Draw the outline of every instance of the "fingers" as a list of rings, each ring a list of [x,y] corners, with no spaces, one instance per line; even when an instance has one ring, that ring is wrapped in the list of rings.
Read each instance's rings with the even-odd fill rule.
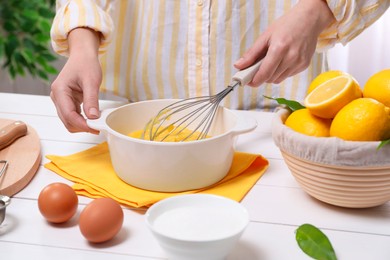
[[[285,68],[281,66],[284,62],[283,58],[288,50],[287,46],[280,44],[270,44],[267,34],[263,34],[265,35],[259,37],[255,44],[235,63],[235,66],[240,69],[243,69],[251,65],[262,57],[262,63],[258,71],[255,75],[252,80],[248,85],[254,87],[259,86],[265,82],[268,83],[273,83],[276,77],[276,75],[280,75],[284,72]]]
[[[264,57],[261,65],[258,72],[257,72],[252,80],[253,81],[248,84],[251,86],[255,87],[259,86],[265,82],[268,83],[273,83],[273,79],[275,74],[279,74],[281,69],[281,65],[283,62],[283,58],[285,51],[285,50],[282,45],[281,47],[277,46],[273,45],[268,48],[268,51],[265,57]]]
[[[82,113],[83,112],[88,119],[97,119],[100,115],[98,101],[99,88],[102,80],[102,75],[99,61],[97,56],[91,55],[86,55],[83,51],[70,57],[54,82],[51,87],[51,93],[50,95],[56,107],[58,115],[66,128],[71,132],[87,132],[96,134],[100,132],[90,128],[87,123]]]
[[[93,82],[87,81],[82,85],[89,86],[84,88],[83,99],[83,109],[88,119],[96,119],[100,117],[99,107],[98,100],[99,89],[99,85]]]
[[[256,62],[261,59],[266,55],[268,46],[267,43],[267,37],[265,36],[260,36],[256,41],[251,48],[246,51],[242,56],[242,57],[235,62],[234,65],[237,69],[242,70],[250,66]]]
[[[243,54],[243,56],[235,63],[235,67],[241,70],[253,64],[260,59],[262,59],[262,64],[252,80],[248,85],[253,86],[258,86],[264,83],[280,83],[285,79],[302,71],[308,67],[315,50],[317,43],[318,36],[322,29],[317,24],[317,16],[310,13],[312,9],[308,8],[303,4],[297,4],[289,11],[276,20],[269,26],[265,32],[261,34],[251,48]]]
[[[75,90],[63,83],[54,81],[52,85],[52,90],[50,96],[54,103],[57,110],[57,114],[69,132],[73,133],[78,132],[87,132],[95,134],[99,134],[99,131],[93,129],[88,126],[85,119],[81,114],[81,110],[80,106],[82,102],[82,92]]]
[[[267,48],[266,37],[259,37],[256,41],[254,45],[243,54],[241,58],[234,63],[234,66],[238,69],[242,70],[248,67],[253,64],[257,61],[264,57],[267,52]]]
[[[235,64],[235,68],[243,69],[251,65],[259,59],[259,57],[263,57],[261,66],[251,81],[248,85],[253,87],[257,87],[264,83],[270,83],[279,84],[288,77],[292,76],[302,71],[307,68],[310,62],[312,53],[315,52],[313,48],[309,49],[301,45],[298,47],[291,44],[291,40],[274,39],[269,41],[269,46],[259,45],[254,44]],[[259,56],[259,54],[264,52],[265,49],[267,53],[263,56]]]
[[[289,48],[286,50],[276,50],[279,52],[284,53],[283,58],[278,65],[278,66],[270,77],[265,81],[268,83],[273,83],[278,84],[287,78],[296,74],[302,71],[308,67],[310,61],[310,57],[308,57],[304,54],[300,53],[300,50],[293,48]]]

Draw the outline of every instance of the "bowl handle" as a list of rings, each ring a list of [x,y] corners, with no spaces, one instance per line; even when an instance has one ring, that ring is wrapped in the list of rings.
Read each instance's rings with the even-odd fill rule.
[[[233,135],[237,135],[249,132],[254,130],[257,126],[257,122],[254,118],[250,117],[237,116],[238,119],[237,126],[233,129],[232,130]]]
[[[112,109],[106,109],[101,111],[101,114],[99,118],[95,119],[87,119],[86,122],[89,127],[96,130],[101,131],[107,131],[108,127],[106,123],[107,116],[114,110],[116,109],[114,108],[110,108]]]

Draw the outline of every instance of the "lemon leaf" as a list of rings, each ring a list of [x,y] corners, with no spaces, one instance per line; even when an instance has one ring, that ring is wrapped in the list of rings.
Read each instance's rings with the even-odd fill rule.
[[[278,102],[278,104],[282,105],[286,105],[287,106],[293,111],[306,108],[304,106],[298,102],[293,100],[289,100],[284,98],[276,98],[270,97],[263,95],[266,98],[274,100]]]
[[[381,141],[377,148],[377,150],[378,150],[384,146],[388,144],[390,144],[390,139],[382,141]]]
[[[315,259],[328,260],[337,260],[337,258],[331,243],[325,234],[320,230],[316,227],[310,224],[304,224],[299,226],[296,232],[296,240],[299,246],[302,250],[305,253],[309,256]]]

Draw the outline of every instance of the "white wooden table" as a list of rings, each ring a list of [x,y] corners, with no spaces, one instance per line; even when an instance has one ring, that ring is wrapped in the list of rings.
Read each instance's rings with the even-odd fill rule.
[[[242,111],[242,115],[256,118],[259,124],[258,128],[252,132],[239,137],[237,150],[261,154],[269,160],[270,166],[265,174],[241,202],[249,210],[251,222],[237,245],[228,259],[246,259],[250,260],[265,259],[277,260],[290,259],[310,259],[300,249],[295,240],[295,230],[300,224],[309,223],[321,229],[331,241],[340,260],[361,259],[390,260],[390,203],[375,208],[358,210],[341,208],[325,204],[314,199],[301,190],[289,171],[271,137],[271,127],[272,113]],[[82,236],[77,225],[77,217],[73,217],[71,221],[58,227],[52,226],[42,218],[37,206],[37,199],[42,188],[53,182],[70,183],[42,166],[49,161],[44,158],[36,175],[26,188],[14,196],[11,203],[8,207],[5,221],[0,227],[0,260],[17,259],[94,259],[165,259],[165,255],[143,222],[145,210],[124,208],[125,217],[123,227],[115,239],[103,244],[94,245],[87,242]],[[21,120],[34,127],[41,139],[43,155],[49,154],[66,155],[81,151],[103,141],[105,137],[82,133],[72,134],[67,131],[57,116],[54,106],[48,96],[40,96],[0,93],[0,118],[4,118]],[[78,215],[90,199],[83,197],[79,197]],[[117,106],[121,103],[110,101],[101,101],[101,108]]]

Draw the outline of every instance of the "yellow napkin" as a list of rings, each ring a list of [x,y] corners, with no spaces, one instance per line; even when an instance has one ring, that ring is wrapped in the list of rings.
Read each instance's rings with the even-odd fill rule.
[[[105,142],[84,151],[68,156],[63,156],[47,155],[46,157],[52,161],[45,165],[46,168],[73,182],[74,182],[73,188],[78,195],[86,196],[91,198],[110,197],[122,204],[131,207],[140,207],[149,206],[156,202],[165,198],[181,194],[200,193],[205,193],[218,195],[230,198],[237,201],[241,200],[263,174],[269,165],[268,161],[260,155],[251,154],[239,152],[235,153],[232,165],[230,170],[226,177],[217,183],[206,188],[178,193],[169,193],[148,191],[134,187],[124,182],[116,175],[112,166],[107,143]]]

